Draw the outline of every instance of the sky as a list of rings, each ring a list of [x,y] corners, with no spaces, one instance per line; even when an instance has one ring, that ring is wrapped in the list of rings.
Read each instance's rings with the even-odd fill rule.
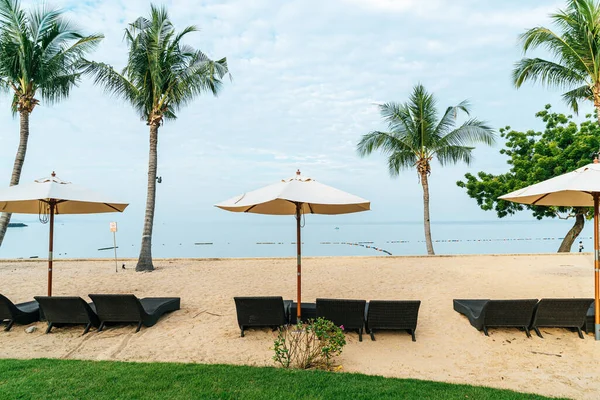
[[[220,96],[204,95],[181,110],[176,121],[167,121],[159,130],[158,173],[163,182],[157,186],[156,221],[192,218],[196,221],[229,221],[239,217],[213,207],[215,203],[293,175],[298,168],[302,174],[372,201],[372,212],[349,217],[361,221],[414,221],[422,218],[422,190],[414,171],[404,171],[399,178],[389,178],[385,157],[375,154],[364,159],[356,155],[356,144],[361,136],[373,130],[386,130],[376,104],[392,101],[404,103],[417,82],[436,95],[440,111],[467,98],[472,105],[472,114],[497,129],[506,126],[519,130],[544,128],[534,114],[550,102],[556,111],[569,112],[558,91],[529,84],[518,90],[511,83],[511,68],[523,55],[518,45],[518,34],[537,25],[551,26],[548,15],[564,6],[564,2],[511,0],[500,2],[428,0],[295,0],[285,1],[263,0],[201,1],[177,0],[165,2],[177,31],[194,24],[201,32],[189,35],[186,43],[202,50],[214,59],[227,57],[232,78],[225,81]],[[131,203],[119,221],[138,225],[141,232],[146,195],[148,148],[148,128],[128,104],[107,94],[86,77],[68,99],[53,105],[43,103],[31,114],[29,145],[21,182],[31,181],[55,171],[61,179],[78,183]],[[136,0],[54,1],[51,5],[65,9],[69,18],[87,33],[103,33],[106,37],[90,58],[122,69],[128,52],[122,39],[126,24],[149,12],[149,2]],[[495,220],[495,212],[483,212],[456,182],[467,172],[503,173],[508,167],[499,142],[494,148],[476,148],[473,164],[442,167],[434,161],[430,180],[432,221]],[[10,96],[0,94],[0,181],[8,185],[18,142],[19,121],[10,112]],[[528,219],[531,215],[524,213],[515,218]],[[23,1],[24,8],[37,3]],[[592,110],[586,106],[580,114]]]

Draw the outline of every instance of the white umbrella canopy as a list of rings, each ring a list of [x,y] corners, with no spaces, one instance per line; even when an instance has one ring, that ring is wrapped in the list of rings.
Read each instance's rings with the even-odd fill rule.
[[[52,290],[53,237],[54,229],[54,214],[83,214],[117,212],[123,212],[129,203],[114,200],[81,186],[60,180],[53,171],[50,177],[39,179],[31,183],[13,186],[0,190],[0,212],[31,214],[39,214],[42,222],[50,222],[48,266],[48,296],[51,296]]]
[[[594,207],[594,198],[593,193],[600,193],[600,164],[596,163],[591,163],[576,170],[501,196],[500,199],[506,200],[519,203],[546,206]]]
[[[326,214],[331,215],[352,213],[370,210],[370,202],[357,196],[353,195],[323,184],[307,177],[302,177],[298,171],[296,176],[268,186],[235,197],[218,204],[215,206],[225,210],[235,212],[244,212],[273,215],[294,215],[298,212],[296,202],[301,204],[301,214]]]
[[[55,202],[55,214],[82,214],[116,212],[122,212],[128,205],[127,203],[116,201],[79,185],[68,182],[62,181],[53,174],[51,177],[40,179],[33,182],[9,187],[4,189],[0,189],[0,212],[31,214],[49,213],[50,203]]]
[[[595,266],[594,270],[595,284],[595,339],[600,341],[600,259],[599,255],[600,249],[599,243],[600,237],[599,231],[600,179],[600,165],[596,158],[593,163],[581,167],[576,170],[518,190],[499,197],[500,199],[518,203],[545,206],[594,207],[594,246]]]
[[[297,320],[301,320],[301,227],[300,222],[302,214],[322,214],[331,215],[352,213],[370,210],[370,201],[320,183],[310,178],[301,176],[299,169],[296,176],[251,192],[245,193],[215,205],[217,207],[228,211],[274,215],[296,215],[297,242]]]

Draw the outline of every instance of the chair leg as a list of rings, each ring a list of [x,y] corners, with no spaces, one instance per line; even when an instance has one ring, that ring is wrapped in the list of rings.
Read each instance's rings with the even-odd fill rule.
[[[101,332],[105,326],[105,322],[101,322],[99,328],[98,327],[98,332]]]
[[[414,328],[413,330],[410,330],[410,333],[412,337],[412,341],[415,342],[416,342],[415,332]]]
[[[531,335],[528,327],[524,327],[524,329],[528,338],[531,338]]]
[[[359,332],[359,342],[362,342],[362,338],[363,328],[360,328],[358,334]]]
[[[244,337],[245,336],[244,331],[244,327],[240,327],[241,333],[241,337]]]
[[[52,322],[48,322],[47,328],[45,332],[45,334],[51,333],[50,332],[53,326],[53,323]]]
[[[584,339],[584,337],[582,331],[580,327],[577,327],[578,334],[580,339]]]
[[[539,327],[533,327],[533,328],[537,335],[538,336],[541,338],[543,338],[542,334],[541,333],[538,328]]]
[[[486,326],[483,326],[483,329],[485,336],[489,336],[488,331]]]
[[[5,331],[10,331],[10,330],[12,327],[14,323],[14,320],[9,320],[4,330]]]
[[[82,336],[89,332],[90,329],[92,325],[91,321],[90,323],[87,324],[82,335]]]
[[[374,336],[374,333],[372,328],[369,333],[370,333],[371,340],[374,341],[376,340]]]
[[[142,326],[142,321],[140,321],[137,326],[137,328],[135,332],[136,333],[138,333],[140,330]]]

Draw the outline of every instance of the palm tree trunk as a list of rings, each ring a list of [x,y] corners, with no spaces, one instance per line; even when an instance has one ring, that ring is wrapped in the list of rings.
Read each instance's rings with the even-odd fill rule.
[[[150,271],[154,270],[151,251],[152,235],[155,206],[156,188],[157,160],[158,124],[150,124],[150,145],[148,169],[148,187],[144,226],[143,231],[141,248],[139,258],[136,267],[136,271]]]
[[[26,153],[29,134],[29,121],[30,111],[20,111],[20,140],[19,145],[15,159],[10,182],[10,186],[18,185],[20,180],[21,173]],[[1,247],[9,223],[11,218],[11,213],[3,213],[0,217],[0,245]]]
[[[576,239],[584,228],[585,220],[583,213],[577,213],[576,216],[575,222],[573,226],[569,231],[563,240],[557,252],[570,252],[573,244]]]
[[[429,197],[428,178],[427,173],[421,173],[421,181],[423,188],[424,217],[424,227],[426,243],[427,251],[428,255],[435,255],[432,243],[430,224],[429,201]]]

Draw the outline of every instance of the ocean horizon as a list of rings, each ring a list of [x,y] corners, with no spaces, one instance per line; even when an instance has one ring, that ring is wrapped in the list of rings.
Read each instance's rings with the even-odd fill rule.
[[[153,238],[153,258],[229,258],[258,257],[293,257],[296,253],[296,231],[294,217],[269,220],[245,221],[209,221],[186,219],[155,222]],[[528,254],[556,252],[562,240],[572,225],[572,220],[526,220],[446,221],[431,222],[435,254]],[[304,256],[358,256],[425,255],[426,251],[422,221],[345,221],[333,222],[307,216],[302,232],[302,251]],[[114,258],[113,236],[109,229],[110,218],[78,218],[71,216],[58,216],[55,225],[54,258]],[[48,250],[48,225],[31,218],[12,218],[13,223],[23,222],[27,227],[10,227],[0,250],[0,259],[46,258]],[[119,223],[116,238],[118,258],[136,258],[139,254],[142,226]],[[580,239],[586,251],[593,251],[593,225],[588,222],[570,250],[577,253]]]

